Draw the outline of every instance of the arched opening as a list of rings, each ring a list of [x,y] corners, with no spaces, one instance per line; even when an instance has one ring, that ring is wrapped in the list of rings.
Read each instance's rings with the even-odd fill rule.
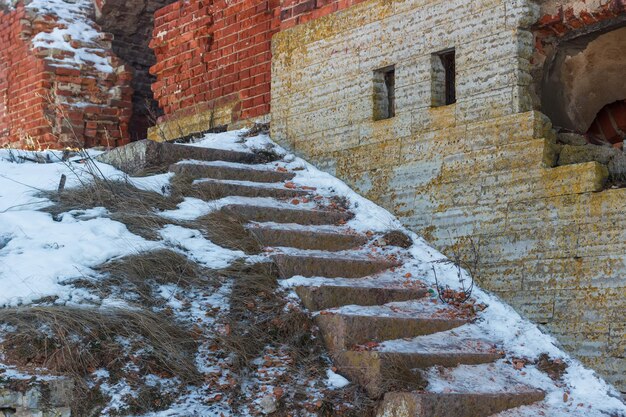
[[[606,139],[611,143],[623,141],[623,136],[618,131],[621,124],[624,100],[626,95],[626,26],[611,30],[606,30],[563,41],[559,43],[551,60],[545,66],[541,89],[541,107],[543,112],[550,117],[555,127],[593,137],[590,141],[600,141]],[[613,126],[613,131],[608,126]]]

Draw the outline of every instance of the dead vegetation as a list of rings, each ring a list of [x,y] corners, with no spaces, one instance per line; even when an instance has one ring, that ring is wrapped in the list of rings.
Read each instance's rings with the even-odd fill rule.
[[[76,383],[73,415],[85,415],[98,406],[99,391],[87,385],[85,378],[97,369],[108,369],[113,382],[124,378],[135,383],[141,393],[141,376],[151,374],[168,378],[177,377],[185,384],[199,383],[200,377],[193,360],[197,344],[190,333],[163,316],[140,308],[98,309],[61,306],[41,307],[35,306],[0,310],[0,322],[4,327],[2,348],[8,361],[21,367],[32,368],[44,368],[55,374],[72,376]],[[147,402],[141,407],[144,412],[154,409],[155,403]]]
[[[223,247],[236,250],[240,250],[248,254],[257,254],[261,252],[262,247],[258,240],[244,226],[246,221],[235,214],[222,211],[217,211],[196,219],[194,227],[201,231],[205,237],[214,243]]]
[[[158,240],[158,230],[165,225],[174,222],[160,216],[157,211],[175,209],[182,199],[163,195],[156,192],[139,189],[127,181],[111,181],[93,177],[90,181],[84,182],[81,186],[64,190],[60,192],[55,191],[43,192],[42,196],[51,200],[54,204],[44,210],[56,217],[63,213],[75,210],[84,210],[96,207],[103,207],[108,209],[110,219],[124,223],[131,232],[150,240]]]
[[[234,365],[239,374],[251,373],[254,367],[253,360],[262,357],[266,363],[271,363],[273,359],[267,352],[280,352],[284,357],[279,360],[282,366],[288,367],[289,371],[278,381],[280,388],[279,392],[274,394],[278,410],[275,415],[280,416],[297,415],[298,411],[305,409],[320,416],[344,416],[365,417],[374,415],[374,403],[361,388],[353,385],[341,390],[331,390],[323,386],[321,399],[313,400],[310,397],[308,382],[325,380],[326,376],[325,372],[331,365],[318,329],[309,314],[302,310],[298,303],[289,300],[283,290],[279,289],[273,263],[249,265],[239,264],[223,272],[225,276],[234,278],[228,322],[229,331],[220,340],[221,347],[235,356]]]
[[[244,138],[248,138],[253,137],[260,135],[269,135],[270,131],[270,124],[269,122],[265,123],[262,123],[256,122],[252,128],[251,128],[240,137]]]
[[[96,268],[96,270],[104,274],[104,279],[89,279],[81,278],[70,283],[76,286],[88,287],[103,298],[113,295],[119,298],[141,303],[148,306],[162,306],[166,300],[162,300],[158,294],[158,285],[172,285],[182,289],[186,289],[203,287],[207,288],[215,286],[218,280],[215,272],[202,267],[196,263],[191,261],[184,255],[169,249],[163,249],[154,251],[144,252],[111,261]]]
[[[548,375],[552,380],[557,381],[561,380],[567,369],[567,364],[561,359],[552,359],[548,354],[544,353],[539,356],[536,362],[537,368]]]

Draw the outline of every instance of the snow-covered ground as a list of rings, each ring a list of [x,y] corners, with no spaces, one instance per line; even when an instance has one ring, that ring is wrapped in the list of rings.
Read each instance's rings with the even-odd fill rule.
[[[60,154],[51,151],[44,154],[55,162],[47,164],[32,163],[16,157],[27,153],[2,150],[0,154],[0,289],[0,305],[5,307],[31,304],[42,298],[55,296],[57,304],[101,306],[120,305],[120,300],[103,299],[83,288],[76,287],[71,283],[78,277],[99,277],[96,267],[110,260],[148,250],[167,248],[178,251],[201,265],[214,269],[223,268],[246,257],[245,253],[222,248],[207,240],[200,232],[177,225],[166,225],[160,232],[161,240],[149,241],[130,232],[126,226],[107,217],[107,210],[101,207],[66,213],[57,218],[40,210],[53,203],[40,196],[41,191],[56,190],[62,173],[68,177],[67,187],[75,187],[90,178],[82,163],[60,163]],[[512,374],[516,381],[543,389],[548,393],[541,407],[532,406],[502,414],[508,416],[626,416],[626,407],[619,398],[618,392],[563,351],[554,338],[545,334],[491,294],[476,288],[472,294],[478,304],[487,305],[475,324],[457,329],[458,334],[487,338],[506,352],[507,357],[494,365]],[[357,215],[344,226],[355,231],[376,233],[404,228],[393,215],[352,191],[346,184],[272,144],[268,137],[263,135],[242,140],[239,131],[207,135],[192,145],[245,151],[270,147],[284,157],[283,161],[267,164],[269,168],[296,172],[294,184],[315,187],[316,193],[329,198],[339,196],[347,197],[350,209]],[[201,344],[196,363],[208,382],[201,387],[192,387],[168,409],[149,416],[245,416],[240,410],[235,413],[228,401],[227,389],[235,375],[220,366],[226,359],[208,343]],[[226,282],[213,293],[180,295],[175,288],[162,287],[162,294],[176,314],[198,324],[209,341],[212,333],[224,331],[216,316],[228,310],[228,299],[232,282]],[[410,250],[411,257],[398,272],[412,281],[418,278],[434,288],[435,274],[440,283],[457,289],[459,282],[455,265],[441,261],[446,259],[417,235],[405,230],[414,243]],[[192,220],[232,203],[250,201],[245,198],[228,197],[213,203],[187,197],[176,209],[160,213],[165,219]],[[272,350],[256,363],[261,371],[242,385],[261,408],[265,397],[261,395],[273,386],[258,390],[265,382],[258,377],[268,373],[268,362],[281,363],[281,350]],[[112,397],[103,415],[124,408],[123,398],[130,390],[122,381],[113,385],[106,382],[106,372],[102,370],[94,372],[94,380],[102,380],[101,389]],[[555,382],[533,364],[543,353],[568,364],[562,380]],[[150,177],[129,179],[136,187],[152,190],[166,190],[171,174],[163,174]],[[326,387],[341,389],[347,381],[329,369],[327,373]],[[124,174],[107,165],[96,163],[105,177],[112,179],[126,179]],[[433,369],[433,390],[446,391],[446,375],[437,380]],[[290,204],[269,199],[255,199],[255,204]],[[282,283],[287,288],[302,282],[302,278],[295,277]],[[510,364],[514,358],[523,358],[527,364],[518,368]],[[313,207],[315,202],[301,200],[299,207]],[[330,281],[321,279],[307,279],[308,283]],[[272,372],[281,373],[280,366],[270,367]],[[468,371],[461,367],[452,372],[460,374]],[[312,394],[321,388],[311,386]],[[166,386],[168,381],[159,381],[160,386]],[[396,342],[387,342],[382,349]]]

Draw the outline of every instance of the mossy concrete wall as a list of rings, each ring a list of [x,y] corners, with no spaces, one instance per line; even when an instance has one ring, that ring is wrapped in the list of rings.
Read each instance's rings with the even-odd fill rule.
[[[445,252],[471,258],[476,246],[480,261],[475,273],[482,286],[496,293],[529,318],[547,327],[570,352],[598,371],[621,390],[626,392],[626,319],[626,219],[623,213],[626,190],[603,190],[607,175],[606,167],[594,162],[554,168],[557,152],[550,122],[533,107],[530,57],[534,54],[534,37],[528,28],[539,18],[539,8],[528,0],[373,0],[277,34],[273,40],[272,99],[272,138],[341,178],[400,217],[409,226]],[[457,104],[435,107],[434,53],[456,48]],[[373,71],[395,64],[396,114],[392,119],[374,121]]]

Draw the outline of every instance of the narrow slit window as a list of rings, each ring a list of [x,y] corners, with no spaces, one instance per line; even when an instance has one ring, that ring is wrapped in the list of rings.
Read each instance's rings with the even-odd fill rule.
[[[432,57],[432,105],[436,107],[448,105],[456,103],[456,73],[455,50],[453,49],[434,54]]]
[[[395,116],[395,66],[392,66],[374,71],[374,120],[382,120],[391,118]]]

